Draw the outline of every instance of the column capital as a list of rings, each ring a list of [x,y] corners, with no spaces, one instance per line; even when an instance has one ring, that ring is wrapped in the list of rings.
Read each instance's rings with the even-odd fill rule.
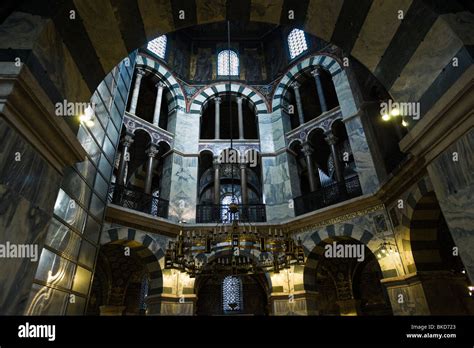
[[[307,142],[306,142],[302,144],[302,152],[303,152],[305,156],[311,156],[314,150],[312,146]]]
[[[329,145],[335,145],[339,139],[333,134],[331,133],[327,133],[325,137],[325,139]]]
[[[151,144],[148,148],[145,153],[146,153],[148,157],[156,158],[154,157],[159,153],[159,149],[157,145]]]
[[[155,87],[159,88],[157,89],[161,88],[165,88],[166,86],[166,84],[164,82],[160,81],[159,82],[155,84]]]
[[[246,169],[247,167],[247,163],[246,162],[243,162],[239,163],[240,170],[241,169]]]
[[[135,69],[137,70],[137,77],[141,77],[140,78],[144,76],[145,74],[145,70],[144,70],[140,68]]]
[[[294,89],[300,89],[298,88],[302,85],[296,81],[293,82],[289,85]]]
[[[236,98],[238,104],[242,104],[242,103],[245,98],[241,96],[240,96]]]
[[[220,97],[215,97],[214,100],[216,104],[220,104],[222,102],[222,98]]]
[[[123,138],[122,136],[121,142],[123,146],[128,147],[132,145],[134,141],[133,136],[132,134],[126,134]]]
[[[311,72],[311,75],[314,77],[319,76],[322,68],[320,66],[316,66]]]

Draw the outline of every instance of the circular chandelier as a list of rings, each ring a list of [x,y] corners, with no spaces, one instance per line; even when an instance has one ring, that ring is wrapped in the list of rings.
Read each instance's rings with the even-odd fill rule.
[[[182,229],[175,241],[170,241],[165,254],[165,269],[176,269],[187,273],[192,277],[205,274],[253,274],[271,272],[278,273],[282,269],[289,268],[294,264],[302,264],[304,260],[304,251],[301,239],[295,241],[288,232],[280,228],[266,227],[260,229],[250,224],[238,220],[238,205],[232,202],[228,208],[226,220],[209,230],[189,230],[184,233]]]

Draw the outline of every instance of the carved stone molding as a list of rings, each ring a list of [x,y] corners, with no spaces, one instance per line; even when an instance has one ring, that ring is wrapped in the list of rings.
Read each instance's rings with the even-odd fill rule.
[[[86,153],[73,132],[62,117],[57,116],[53,105],[48,97],[31,73],[25,64],[14,74],[0,76],[0,112],[6,119],[58,172],[62,173],[64,168],[78,162],[85,161]]]

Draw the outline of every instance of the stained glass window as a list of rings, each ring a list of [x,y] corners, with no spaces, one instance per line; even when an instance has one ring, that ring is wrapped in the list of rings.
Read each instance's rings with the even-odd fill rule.
[[[166,35],[163,35],[153,40],[148,43],[147,48],[149,50],[155,54],[159,57],[163,59],[165,58],[165,55],[167,43],[167,39]]]
[[[239,59],[238,55],[235,51],[231,50],[222,50],[218,55],[218,62],[217,67],[218,69],[217,74],[227,76],[231,75],[232,76],[237,76],[239,73]],[[229,62],[230,64],[230,74],[229,71]]]
[[[222,285],[223,301],[223,310],[225,313],[234,312],[238,312],[242,310],[242,286],[241,279],[237,277],[233,276],[228,276],[224,278]]]
[[[298,56],[302,53],[308,49],[304,31],[303,31],[299,29],[293,29],[288,36],[288,43],[290,54],[290,58],[292,59]]]

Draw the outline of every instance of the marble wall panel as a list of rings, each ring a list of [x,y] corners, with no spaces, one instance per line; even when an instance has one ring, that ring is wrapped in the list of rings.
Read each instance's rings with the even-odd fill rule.
[[[264,157],[262,161],[263,185],[264,199],[266,205],[267,221],[276,221],[295,216],[294,215],[294,209],[291,201],[293,197],[291,181],[289,173],[287,154],[285,153],[280,155],[272,157]]]
[[[168,218],[173,221],[178,221],[182,220],[188,222],[194,222],[196,213],[197,195],[198,159],[198,157],[186,157],[173,153],[165,159],[161,189],[163,198],[169,200],[169,209]]]
[[[0,244],[6,245],[7,242],[14,244],[30,244],[37,245],[38,257],[46,236],[47,226],[51,216],[58,191],[61,177],[25,140],[2,119],[0,119]],[[36,271],[37,263],[25,258],[5,258],[0,261],[0,314],[18,315],[23,313],[25,308],[34,275]]]
[[[458,246],[460,255],[471,281],[474,279],[474,128],[468,132],[449,147],[427,167],[433,186],[434,190],[456,246]],[[459,160],[453,160],[456,153]]]
[[[366,135],[363,128],[362,123],[359,117],[355,117],[346,121],[345,124],[350,144],[356,165],[356,170],[358,174],[362,189],[363,194],[369,194],[375,192],[379,186],[379,182],[372,154],[369,148]]]

